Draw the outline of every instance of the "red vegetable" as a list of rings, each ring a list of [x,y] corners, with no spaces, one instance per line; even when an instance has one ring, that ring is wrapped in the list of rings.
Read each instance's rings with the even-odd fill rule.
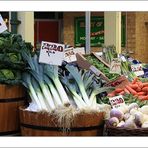
[[[130,92],[125,88],[124,87],[124,92],[128,94],[130,94]]]
[[[148,92],[148,87],[144,87],[143,86],[142,91],[147,92]]]
[[[124,90],[120,88],[116,88],[115,91],[115,93],[119,93],[123,91]]]
[[[136,91],[129,86],[125,86],[125,87],[131,94],[136,95],[138,93]]]
[[[134,89],[134,90],[138,88],[138,84],[130,84],[129,86]]]
[[[138,92],[142,91],[141,90],[141,88],[139,87],[135,90]]]
[[[136,77],[132,82],[132,84],[135,84],[138,80],[140,78]]]
[[[125,92],[123,91],[118,94],[120,95],[124,95]]]
[[[137,95],[141,96],[142,95],[146,95],[146,92],[138,92]]]
[[[141,101],[148,100],[148,95],[144,96],[140,96],[138,97]]]

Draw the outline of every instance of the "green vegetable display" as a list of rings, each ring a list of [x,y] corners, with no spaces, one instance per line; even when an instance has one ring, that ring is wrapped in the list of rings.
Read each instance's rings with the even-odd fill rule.
[[[113,58],[117,58],[118,56],[118,54],[117,54],[115,46],[109,46],[105,47],[104,45],[103,50],[103,59],[110,64],[113,59]]]
[[[63,69],[55,65],[44,64],[38,63],[38,58],[39,58],[36,54],[32,57],[30,53],[23,52],[23,59],[28,63],[28,67],[24,73],[22,78],[23,84],[26,87],[29,94],[33,103],[37,105],[39,111],[53,112],[53,111],[57,110],[62,107],[63,108],[74,107],[72,108],[80,110],[83,109],[88,109],[86,108],[97,110],[98,105],[96,96],[101,93],[104,92],[109,92],[115,89],[111,87],[102,87],[101,84],[100,80],[95,78],[96,76],[87,71],[80,70],[76,67],[72,65],[67,64]],[[61,70],[62,72],[59,71]]]
[[[112,80],[116,80],[120,75],[119,74],[115,74],[109,73],[110,69],[104,64],[97,59],[94,55],[88,55],[84,57],[89,61],[89,63],[93,65],[97,68],[103,73],[104,73],[107,78],[112,81]]]
[[[21,82],[21,74],[24,69],[25,69],[26,65],[22,58],[22,51],[28,51],[32,50],[32,47],[30,43],[25,43],[22,38],[21,35],[11,33],[11,32],[6,31],[0,34],[0,83],[3,84],[17,84]]]

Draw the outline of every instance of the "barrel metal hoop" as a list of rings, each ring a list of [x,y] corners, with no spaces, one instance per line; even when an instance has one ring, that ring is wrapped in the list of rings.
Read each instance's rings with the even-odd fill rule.
[[[24,97],[19,97],[17,98],[5,98],[7,99],[0,98],[0,103],[4,103],[15,102],[19,102],[24,100],[26,98]]]
[[[16,130],[18,131],[10,131],[0,132],[0,136],[4,136],[9,135],[11,135],[9,136],[17,134],[21,131]]]
[[[40,126],[27,124],[21,123],[21,125],[22,127],[34,129],[39,130],[55,131],[62,131],[63,129],[64,128],[54,127]],[[102,126],[91,126],[89,127],[73,127],[69,129],[66,130],[68,130],[77,132],[80,131],[85,131],[96,130],[102,128]]]

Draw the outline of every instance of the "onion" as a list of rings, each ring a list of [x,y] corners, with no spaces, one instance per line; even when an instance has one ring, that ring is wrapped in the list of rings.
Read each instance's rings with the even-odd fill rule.
[[[147,121],[143,123],[141,127],[144,128],[148,128],[148,121]]]
[[[116,127],[119,123],[119,122],[118,118],[114,117],[113,117],[109,119],[109,124],[112,126]]]
[[[141,112],[140,111],[134,108],[130,110],[130,114],[134,116],[137,112]]]
[[[129,110],[128,106],[127,105],[123,105],[118,108],[118,109],[124,113],[124,114],[128,112]]]
[[[137,112],[135,113],[135,117],[134,122],[135,120],[136,125],[141,127],[141,126],[144,122],[145,118],[144,120],[144,116],[143,113],[139,112]]]
[[[110,116],[111,118],[114,117],[118,118],[120,121],[123,119],[123,114],[124,116],[123,112],[115,108],[113,108],[110,112]]]
[[[128,106],[129,110],[130,113],[131,109],[138,109],[139,107],[137,103],[132,103]]]
[[[142,106],[139,110],[143,113],[148,115],[148,105],[144,105],[146,106]]]
[[[124,114],[123,118],[124,120],[128,120],[131,115],[129,114],[131,113],[128,113]]]
[[[116,126],[119,127],[124,127],[125,122],[123,121],[122,121]]]
[[[134,121],[133,116],[129,116],[131,117],[129,119],[125,121],[124,127],[127,128],[136,129],[137,127]]]

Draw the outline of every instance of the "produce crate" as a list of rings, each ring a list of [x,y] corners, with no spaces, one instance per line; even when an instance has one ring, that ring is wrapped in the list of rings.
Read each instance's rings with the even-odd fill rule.
[[[77,60],[77,62],[78,66],[82,68],[83,69],[91,70],[93,72],[98,76],[99,76],[103,79],[109,83],[110,82],[112,81],[107,77],[106,78],[105,74],[98,69],[96,67],[89,63],[89,61],[84,57],[88,55],[82,55],[83,54],[78,53],[76,54]],[[94,53],[93,53],[89,54],[89,55],[93,55],[94,56],[99,60],[107,67],[109,68],[109,64],[105,63],[99,56]]]
[[[19,118],[19,106],[24,105],[24,101],[26,97],[25,96],[25,92],[23,87],[19,85],[12,86],[6,85],[0,85],[0,119],[0,136],[13,135],[19,135],[20,131]]]
[[[92,54],[99,60],[108,67],[110,67],[110,63],[109,65],[102,57],[98,55],[94,52]]]
[[[105,86],[110,86],[118,88],[123,88],[131,82],[124,76],[120,76],[119,78],[114,81],[110,82],[105,84]]]
[[[53,115],[49,115],[48,113],[41,113],[33,112],[25,110],[26,107],[20,107],[20,112],[21,128],[21,132],[22,136],[102,136],[103,134],[104,112],[96,113],[87,113],[77,114],[74,118],[70,128],[68,129],[63,129],[58,122],[57,118]]]
[[[114,127],[110,126],[108,122],[106,120],[105,128],[105,132],[107,136],[148,136],[148,128],[142,128],[132,129],[128,128]]]

